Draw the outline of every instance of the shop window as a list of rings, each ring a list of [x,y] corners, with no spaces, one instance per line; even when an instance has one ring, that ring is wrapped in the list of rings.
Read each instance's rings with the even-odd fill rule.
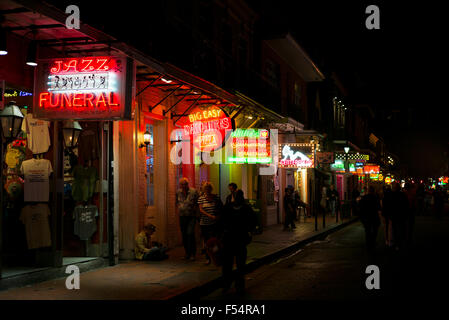
[[[147,203],[150,207],[154,205],[154,152],[153,129],[153,125],[146,124],[146,130],[150,133],[151,137],[150,142],[146,147],[146,175],[147,195]]]

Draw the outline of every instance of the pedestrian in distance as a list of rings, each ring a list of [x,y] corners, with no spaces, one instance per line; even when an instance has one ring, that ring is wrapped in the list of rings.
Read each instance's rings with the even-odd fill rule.
[[[294,221],[295,207],[295,201],[293,195],[293,187],[291,186],[287,186],[289,187],[285,188],[284,203],[285,218],[284,225],[284,231],[291,231],[296,228]]]
[[[148,224],[144,226],[142,231],[136,236],[135,241],[135,256],[137,260],[150,261],[158,261],[163,260],[169,258],[165,251],[169,250],[161,244],[156,242],[152,242],[151,239],[152,234],[156,231],[156,227],[152,224]]]
[[[433,193],[433,208],[435,216],[437,219],[441,219],[443,215],[444,207],[444,195],[442,191],[440,186],[436,186],[436,188]]]
[[[329,202],[331,213],[334,217],[338,209],[339,200],[339,196],[338,193],[333,184],[331,184],[330,187],[331,188],[327,190],[327,198]]]
[[[360,219],[365,229],[366,240],[366,244],[368,252],[374,252],[376,247],[376,242],[380,220],[381,209],[380,204],[380,200],[373,186],[369,186],[368,190],[368,194],[363,196],[361,202],[361,206]]]
[[[223,204],[221,200],[218,195],[212,193],[213,189],[213,185],[209,182],[205,182],[203,186],[203,194],[199,197],[198,202],[199,207],[200,211],[200,223],[201,233],[203,240],[203,246],[206,250],[205,254],[206,258],[206,265],[209,265],[211,262],[211,258],[207,252],[207,243],[209,239],[218,237],[217,222],[219,218],[223,208]]]
[[[413,231],[415,223],[416,208],[417,208],[416,201],[417,203],[416,194],[417,191],[415,185],[406,182],[404,190],[408,200],[408,211],[406,215],[406,226],[405,233],[406,231],[405,238],[405,242],[408,247],[411,247],[412,243],[413,235]]]
[[[243,190],[237,190],[235,196],[234,201],[226,203],[220,221],[220,225],[223,232],[222,238],[223,244],[223,263],[222,267],[223,277],[223,293],[227,292],[230,288],[232,284],[232,270],[234,263],[234,258],[236,263],[236,272],[235,287],[238,292],[242,293],[245,288],[245,278],[244,280],[247,252],[247,246],[250,242],[252,238],[252,234],[256,225],[256,218],[251,206],[245,202]]]
[[[196,254],[196,249],[195,228],[199,213],[198,203],[199,193],[193,188],[189,188],[189,182],[187,178],[181,178],[179,182],[180,188],[177,192],[176,197],[176,205],[178,209],[179,218],[183,244],[185,252],[184,260],[193,260],[194,262]]]
[[[358,206],[360,199],[360,193],[357,187],[353,189],[351,199],[352,215],[354,216],[358,216],[359,212],[358,211]]]
[[[401,191],[399,183],[395,182],[392,185],[392,195],[391,220],[392,224],[393,232],[394,245],[396,250],[401,251],[404,249],[406,237],[406,226],[407,216],[409,208],[409,204],[408,199],[405,193]]]
[[[393,207],[392,200],[392,191],[391,186],[387,185],[385,188],[381,204],[382,208],[383,226],[384,224],[385,241],[386,247],[389,249],[393,247],[393,238],[392,223],[392,219],[391,221]]]

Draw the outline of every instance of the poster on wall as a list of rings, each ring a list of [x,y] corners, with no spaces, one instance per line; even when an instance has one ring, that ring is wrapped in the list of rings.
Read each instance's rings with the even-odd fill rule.
[[[313,168],[315,164],[314,163],[314,145],[312,144],[290,143],[285,144],[279,144],[279,167],[290,168]]]
[[[125,57],[103,56],[93,57],[63,58],[39,60],[35,73],[35,91],[33,112],[36,118],[60,120],[68,119],[77,120],[108,120],[131,119],[131,107],[134,101],[135,89],[135,63],[130,59]]]

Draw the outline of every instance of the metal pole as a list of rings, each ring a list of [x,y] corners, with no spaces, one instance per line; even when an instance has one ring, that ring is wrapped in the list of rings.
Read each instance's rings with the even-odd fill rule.
[[[0,185],[1,183],[0,190],[0,279],[2,278],[3,250],[3,241],[2,243],[3,235],[3,214],[4,210],[3,195],[3,169],[4,163],[3,158],[4,160],[3,151],[4,145],[2,137],[0,137],[1,141],[0,142],[0,154],[1,160],[0,175]]]
[[[113,146],[113,132],[112,134],[113,126],[113,122],[109,120],[108,133],[108,168],[108,197],[107,195],[108,202],[107,206],[108,214],[108,233],[109,265],[111,266],[115,265],[114,248],[114,217],[113,212],[114,214],[113,183]]]
[[[104,197],[103,191],[104,169],[104,158],[105,160],[104,153],[104,122],[100,120],[100,144],[101,148],[99,165],[100,163],[100,173],[99,178],[100,182],[99,184],[100,188],[99,197],[99,206],[100,226],[99,249],[99,256],[103,258],[103,250],[104,216]]]

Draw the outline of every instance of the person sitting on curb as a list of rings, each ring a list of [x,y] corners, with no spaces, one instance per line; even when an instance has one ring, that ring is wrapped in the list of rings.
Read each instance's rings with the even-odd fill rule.
[[[136,236],[135,241],[135,256],[137,260],[154,261],[159,261],[168,258],[168,255],[166,254],[167,248],[156,242],[151,242],[151,235],[156,231],[156,227],[152,224],[147,224],[140,233]]]

